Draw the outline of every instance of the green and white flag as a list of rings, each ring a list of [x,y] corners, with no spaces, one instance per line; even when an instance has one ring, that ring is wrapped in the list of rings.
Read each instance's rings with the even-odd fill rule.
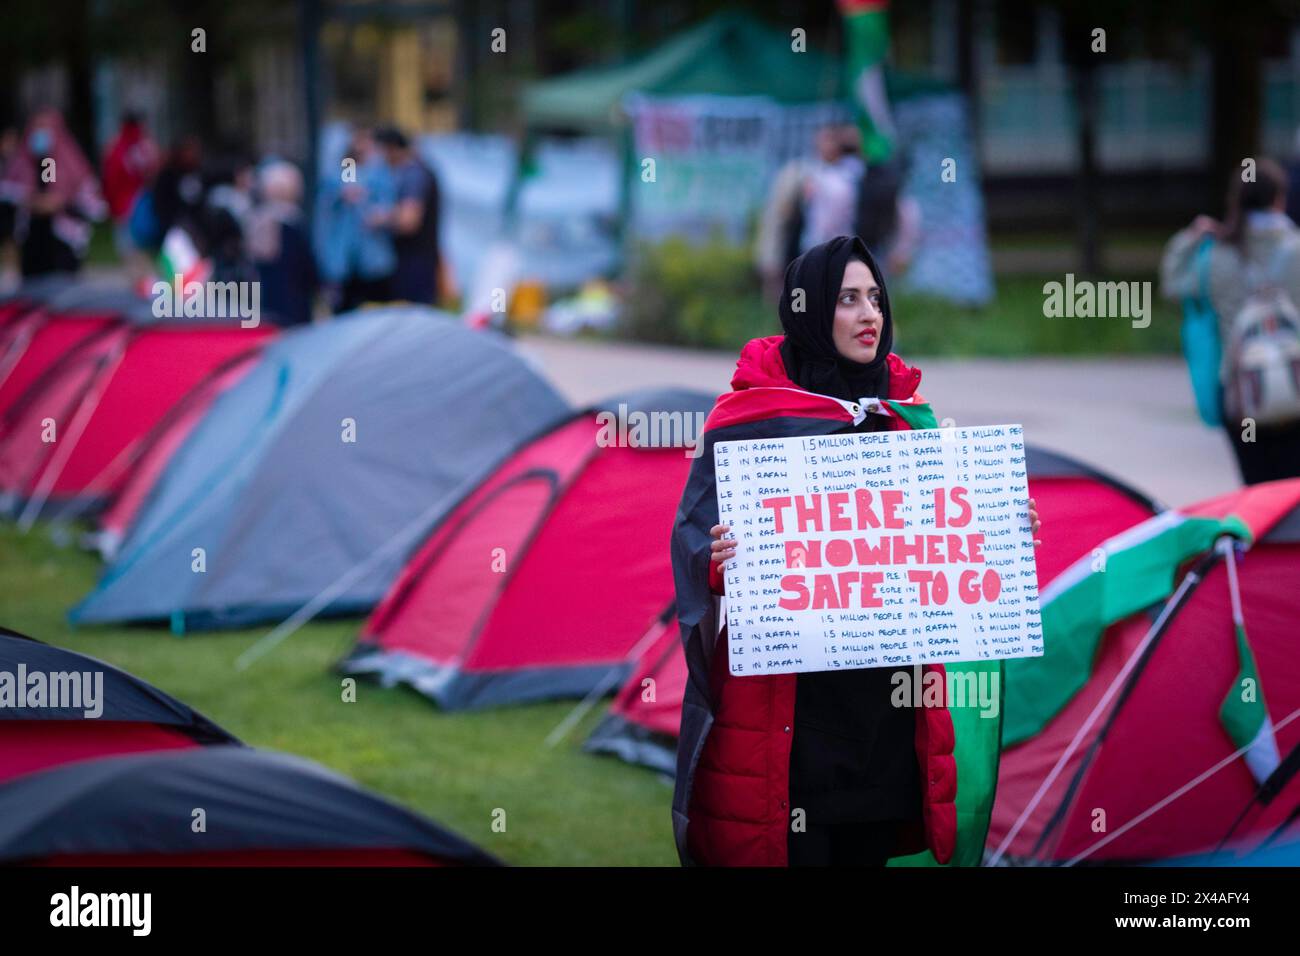
[[[1042,625],[1048,648],[1044,657],[1007,660],[1003,746],[1011,746],[1036,735],[1087,684],[1104,631],[1112,624],[1169,598],[1175,592],[1177,570],[1188,558],[1207,552],[1225,535],[1249,541],[1251,532],[1239,518],[1190,517],[1168,510],[1104,542],[1093,554],[1085,555],[1060,574],[1040,594]]]
[[[181,227],[173,226],[165,236],[155,264],[163,280],[181,286],[177,293],[183,296],[185,287],[192,282],[205,282],[210,275],[210,264],[201,254],[187,231]]]
[[[858,120],[863,139],[863,153],[868,162],[874,163],[886,161],[892,155],[896,133],[887,98],[883,69],[889,42],[887,0],[837,0],[844,22],[846,53],[846,66],[850,88],[855,102],[860,109]]]
[[[1221,722],[1238,750],[1247,747],[1244,758],[1256,781],[1262,784],[1281,762],[1271,719],[1266,708],[1254,656],[1247,639],[1237,574],[1235,550],[1231,541],[1224,538],[1219,544],[1227,572],[1239,667],[1237,677],[1225,698],[1219,712]]]

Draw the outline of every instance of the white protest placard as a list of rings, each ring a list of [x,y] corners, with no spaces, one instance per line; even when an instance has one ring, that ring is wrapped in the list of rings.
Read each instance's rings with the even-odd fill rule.
[[[1042,656],[1043,645],[1028,499],[1023,432],[1019,424],[860,433],[716,443],[714,450],[720,523],[731,526],[737,549],[725,572],[729,662],[735,676]]]

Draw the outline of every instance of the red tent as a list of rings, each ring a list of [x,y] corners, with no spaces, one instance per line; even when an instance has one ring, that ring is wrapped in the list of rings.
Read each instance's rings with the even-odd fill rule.
[[[22,299],[12,298],[0,303],[0,332],[12,322],[19,319],[34,308],[34,304]]]
[[[11,696],[0,709],[0,783],[49,768],[108,756],[162,750],[184,749],[213,744],[239,744],[234,737],[198,713],[154,687],[101,661],[0,628],[0,672],[14,682],[6,689]],[[19,675],[92,675],[91,686],[78,687],[80,707],[53,707],[26,690],[18,691]],[[100,685],[96,690],[93,678],[100,674]]]
[[[691,461],[686,447],[633,445],[631,440],[606,443],[607,427],[590,409],[520,449],[458,506],[417,551],[364,628],[357,647],[339,666],[346,673],[373,675],[386,684],[406,682],[445,708],[455,709],[581,695],[630,669],[629,655],[655,630],[674,597],[667,536]],[[696,435],[713,400],[703,394],[663,390],[615,399],[602,406],[629,422],[651,422],[680,436]]]
[[[12,404],[47,375],[57,373],[57,363],[88,339],[106,334],[118,324],[113,316],[106,314],[71,316],[60,316],[56,321],[41,308],[23,314],[0,329],[0,416],[5,415]]]
[[[61,508],[74,503],[78,508],[107,499],[124,475],[120,464],[186,394],[212,376],[222,374],[243,357],[255,352],[273,331],[261,328],[172,326],[142,327],[120,324],[80,342],[0,416],[0,487],[14,511],[21,509],[28,523],[47,503]],[[51,420],[57,441],[47,440]],[[68,321],[60,319],[52,325],[60,330]]]
[[[1157,509],[1150,499],[1119,481],[1063,455],[1030,446],[1026,453],[1030,495],[1034,497],[1045,526],[1044,544],[1036,556],[1040,586],[1044,586],[1077,560],[1089,554],[1098,543],[1151,516]],[[636,663],[631,676],[614,701],[606,718],[595,729],[584,746],[592,752],[607,753],[672,774],[681,707],[687,671],[674,619],[671,628]],[[655,679],[655,698],[649,701],[642,682],[648,677]]]
[[[606,716],[587,739],[583,748],[590,752],[611,754],[628,762],[648,767],[670,775],[675,772],[676,752],[684,693],[688,674],[676,616],[668,616],[642,654],[635,662],[630,675],[615,697]]]
[[[1047,534],[1036,556],[1039,586],[1044,588],[1064,570],[1104,540],[1148,518],[1162,509],[1147,496],[1115,478],[1067,456],[1030,445],[1026,450],[1030,497],[1034,497]]]
[[[1088,670],[1081,688],[1030,737],[1004,751],[988,845],[1005,862],[1130,862],[1169,858],[1211,850],[1234,830],[1234,842],[1255,841],[1275,828],[1300,799],[1300,783],[1275,764],[1300,742],[1300,725],[1288,722],[1300,706],[1300,642],[1296,642],[1296,598],[1300,585],[1300,483],[1300,479],[1254,486],[1178,512],[1168,512],[1129,532],[1110,552],[1101,587],[1112,589],[1088,604],[1098,616],[1096,652],[1078,656]],[[1252,656],[1255,687],[1268,713],[1257,742],[1241,754],[1226,715]],[[1044,624],[1048,653],[1034,662],[1037,668],[1058,668],[1071,657],[1061,648],[1053,655],[1053,640],[1081,641],[1087,629],[1052,630],[1049,602],[1068,600],[1070,591],[1044,595]],[[1134,597],[1132,612],[1120,613],[1125,590],[1134,590],[1139,575],[1162,584],[1157,601]],[[1233,554],[1243,641],[1238,642],[1227,554]],[[1006,720],[1012,717],[1011,692],[1021,673],[1008,671]],[[1232,535],[1247,536],[1254,542],[1229,548]],[[1103,616],[1110,607],[1121,615],[1113,621]],[[1270,736],[1277,746],[1268,759]]]

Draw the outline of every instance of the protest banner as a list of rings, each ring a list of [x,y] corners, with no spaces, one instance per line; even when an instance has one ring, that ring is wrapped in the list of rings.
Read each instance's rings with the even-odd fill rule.
[[[731,526],[737,552],[725,571],[729,662],[733,675],[783,673],[1041,656],[1043,643],[1028,502],[1023,433],[1019,424],[980,427],[859,433],[718,443],[714,448],[720,522]]]

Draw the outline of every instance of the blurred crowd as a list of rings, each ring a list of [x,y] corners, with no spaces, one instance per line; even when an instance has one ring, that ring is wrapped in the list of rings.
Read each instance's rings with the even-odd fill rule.
[[[0,244],[5,272],[25,279],[52,273],[77,273],[88,256],[95,223],[110,222],[117,255],[143,293],[156,282],[259,281],[262,309],[270,320],[285,326],[309,322],[319,311],[346,312],[367,303],[398,301],[435,304],[446,289],[439,243],[439,181],[402,130],[391,127],[354,129],[346,152],[318,183],[312,217],[306,214],[304,175],[297,165],[277,156],[255,157],[237,149],[213,149],[196,136],[186,136],[162,150],[138,114],[125,113],[97,172],[55,109],[38,110],[24,129],[0,131]]]

